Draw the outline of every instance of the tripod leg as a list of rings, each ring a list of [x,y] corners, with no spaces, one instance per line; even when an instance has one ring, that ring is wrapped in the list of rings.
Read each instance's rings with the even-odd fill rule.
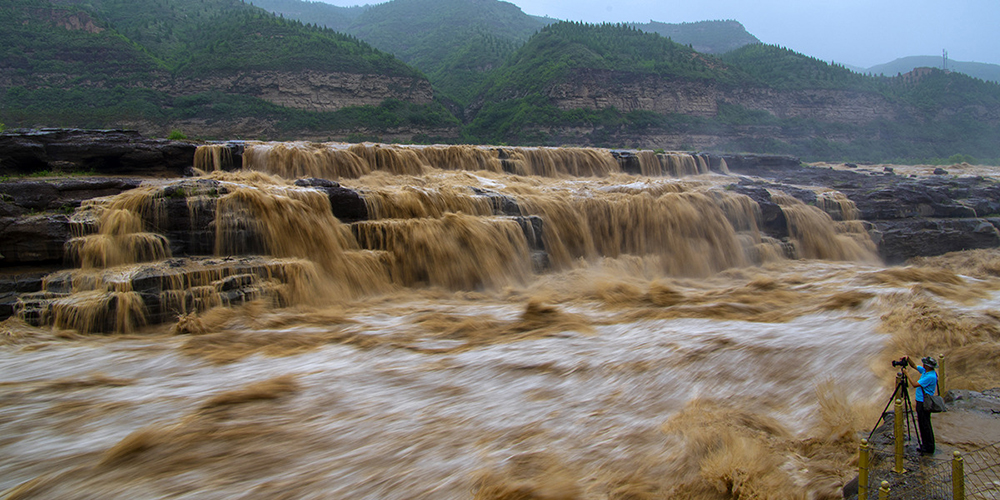
[[[912,429],[915,431],[918,448],[922,448],[923,445],[920,434],[915,411],[909,398],[907,386],[903,385],[902,389],[904,401],[905,412],[904,412],[907,428],[907,436],[911,436],[911,422],[912,424]]]
[[[871,441],[872,437],[879,426],[885,419],[885,415],[895,399],[897,394],[900,390],[901,385],[897,384],[892,395],[890,397],[878,420],[868,436],[868,440]]]

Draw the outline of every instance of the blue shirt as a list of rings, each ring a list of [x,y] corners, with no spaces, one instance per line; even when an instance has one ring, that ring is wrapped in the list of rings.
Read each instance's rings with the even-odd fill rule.
[[[934,395],[935,393],[937,382],[937,375],[935,370],[926,371],[922,366],[915,368],[922,374],[918,382],[918,386],[915,390],[915,400],[919,402],[924,402],[924,393]]]

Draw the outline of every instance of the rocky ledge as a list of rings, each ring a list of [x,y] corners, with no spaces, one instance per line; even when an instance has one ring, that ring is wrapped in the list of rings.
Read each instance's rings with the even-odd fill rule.
[[[170,177],[155,194],[160,219],[146,221],[169,245],[170,256],[198,258],[215,253],[215,199],[226,193],[226,185],[211,179],[182,177],[191,172],[196,144],[146,139],[133,132],[116,131],[44,130],[20,134],[0,134],[0,172],[19,173],[40,170],[101,172],[115,177],[87,177],[50,180],[4,180],[0,185],[0,320],[10,315],[20,296],[44,291],[43,278],[47,273],[75,265],[69,252],[73,238],[95,232],[96,223],[74,213],[87,200],[121,193],[139,187],[140,179],[123,175]],[[700,168],[724,173],[723,161],[731,173],[746,176],[734,178],[733,191],[750,196],[761,208],[763,232],[779,241],[788,239],[788,225],[783,209],[770,198],[778,190],[828,212],[835,221],[846,218],[839,205],[817,197],[815,186],[838,191],[856,204],[858,216],[875,241],[886,263],[899,263],[916,256],[931,256],[953,251],[1000,246],[1000,183],[990,178],[941,175],[918,177],[898,175],[889,169],[876,173],[805,166],[791,156],[699,154]],[[363,195],[326,179],[300,179],[295,184],[327,194],[333,215],[357,231],[370,219]],[[527,237],[537,269],[545,267],[547,258],[541,236],[544,230],[540,217],[523,217],[515,199],[494,192],[479,189],[473,193],[490,201],[495,217],[516,220]],[[249,224],[241,241],[231,243],[243,255],[263,252],[262,238]],[[637,152],[613,151],[624,172],[640,171]],[[239,144],[232,145],[233,169],[238,165],[242,151]],[[35,298],[39,309],[54,298],[44,294]],[[383,250],[374,239],[365,249]],[[150,301],[144,306],[154,311],[157,305]]]
[[[192,165],[197,145],[188,142],[146,138],[133,131],[111,130],[41,129],[14,134],[10,133],[0,134],[0,175],[22,175],[44,171],[63,173],[84,173],[102,175],[135,175],[165,177],[179,177]]]
[[[761,205],[767,218],[768,189],[778,189],[811,205],[819,205],[815,192],[803,186],[817,186],[839,191],[856,204],[860,220],[870,223],[877,232],[880,256],[889,264],[901,263],[912,257],[941,255],[948,252],[1000,246],[1000,182],[991,178],[942,175],[915,177],[898,175],[889,168],[880,173],[815,167],[765,161],[745,166],[737,162],[729,163],[731,172],[753,175],[740,181],[739,191],[752,195]],[[836,220],[843,218],[835,207],[822,207]],[[778,231],[783,225],[778,221],[769,226]]]

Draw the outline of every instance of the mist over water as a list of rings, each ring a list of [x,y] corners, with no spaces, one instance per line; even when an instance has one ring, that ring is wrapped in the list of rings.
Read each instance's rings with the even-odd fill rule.
[[[215,256],[206,261],[175,259],[155,223],[176,181],[152,183],[132,192],[87,204],[73,217],[90,228],[68,245],[81,267],[62,273],[74,290],[57,305],[49,326],[34,327],[15,317],[0,324],[0,434],[0,488],[11,498],[595,498],[839,498],[840,487],[852,477],[859,430],[870,430],[893,383],[888,360],[904,354],[947,353],[951,388],[985,389],[997,384],[999,252],[979,251],[922,260],[909,267],[886,269],[880,263],[851,203],[836,192],[821,193],[816,208],[772,192],[789,221],[789,243],[763,236],[757,203],[726,188],[736,177],[711,172],[705,159],[683,154],[641,157],[643,175],[624,174],[608,150],[500,150],[470,147],[394,147],[248,143],[242,172],[209,172],[226,163],[221,148],[202,148],[198,163],[216,192],[184,191],[190,210],[215,209]],[[150,324],[129,278],[152,269],[172,269],[174,283],[163,292],[179,315],[163,325]],[[363,194],[369,218],[349,225],[335,218],[325,192],[292,184],[286,177],[327,177]],[[220,283],[242,278],[237,266],[253,267],[259,275],[241,305],[223,306]],[[542,265],[523,218],[540,217],[547,265]],[[515,200],[517,215],[499,213],[498,202]],[[236,253],[261,254],[242,262]]]

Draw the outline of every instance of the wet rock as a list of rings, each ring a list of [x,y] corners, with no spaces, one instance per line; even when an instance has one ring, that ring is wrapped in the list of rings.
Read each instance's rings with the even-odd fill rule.
[[[474,187],[472,189],[475,194],[489,199],[495,215],[514,216],[521,216],[521,210],[517,202],[514,198],[492,191]]]
[[[882,240],[879,250],[881,257],[889,264],[901,263],[912,257],[939,255],[950,252],[975,249],[1000,247],[1000,233],[995,226],[985,219],[937,219],[911,218],[907,219],[874,221],[875,225],[882,234]]]
[[[545,246],[543,240],[543,219],[538,216],[530,216],[526,217],[516,217],[514,218],[521,228],[528,243],[529,249],[538,252],[545,252]]]
[[[11,215],[18,215],[32,211],[58,211],[67,212],[79,206],[85,200],[98,197],[114,195],[138,187],[142,182],[137,179],[111,178],[81,178],[77,179],[37,181],[12,181],[0,183],[0,216],[4,216],[6,211]]]
[[[327,188],[340,187],[339,183],[327,179],[313,178],[309,178],[307,179],[299,179],[294,182],[295,186],[306,187],[320,187]]]
[[[614,150],[610,152],[618,162],[623,172],[634,175],[639,175],[642,171],[640,162],[638,157],[633,151],[626,151]]]
[[[12,266],[47,263],[61,263],[64,259],[64,246],[70,237],[70,223],[67,215],[36,215],[32,216],[0,218],[0,256],[0,266]]]
[[[362,196],[356,191],[338,186],[325,186],[316,188],[326,192],[329,198],[333,215],[342,222],[348,223],[365,220],[368,220],[370,216],[367,206]]]
[[[914,178],[880,174],[870,176],[851,171],[802,167],[795,169],[761,171],[759,175],[767,180],[742,180],[735,191],[750,195],[759,203],[766,203],[767,198],[762,194],[754,194],[748,187],[761,187],[781,190],[809,204],[808,195],[798,185],[820,186],[840,191],[855,203],[860,213],[860,219],[873,223],[875,231],[869,231],[879,248],[880,254],[890,263],[897,263],[914,256],[929,256],[957,250],[998,246],[993,230],[993,215],[1000,215],[1000,183],[988,178],[976,177],[924,177]],[[777,237],[772,226],[764,231],[769,235]]]
[[[982,392],[978,392],[969,390],[949,390],[944,396],[946,402],[949,405],[950,409],[974,411],[991,415],[1000,415],[1000,388],[994,388]]]
[[[214,285],[221,291],[230,291],[235,290],[249,286],[256,282],[256,277],[251,274],[240,274],[227,277],[221,280]]]
[[[801,169],[801,162],[799,158],[791,156],[746,154],[739,155],[733,154],[721,154],[720,157],[725,160],[730,171],[734,173],[740,173],[752,175],[758,175],[768,172],[795,170]]]
[[[14,315],[15,313],[19,298],[19,294],[12,292],[0,292],[0,322]]]
[[[195,144],[185,142],[143,138],[138,132],[115,130],[43,129],[19,133],[6,133],[0,136],[0,174],[25,174],[47,170],[59,172],[93,172],[104,175],[181,176],[186,168],[192,165],[196,148]]]
[[[939,167],[934,169],[933,174],[936,175],[948,175],[949,173],[948,171],[942,168]]]
[[[0,194],[4,195],[4,199],[8,200],[12,204],[28,210],[39,211],[48,210],[58,197],[59,191],[53,184],[41,181],[24,181],[22,182],[10,182],[0,184]]]
[[[219,304],[230,305],[265,297],[267,293],[262,285],[265,280],[287,281],[282,264],[263,258],[249,257],[241,259],[174,259],[164,262],[145,265],[134,273],[129,283],[131,289],[142,301],[146,323],[153,324],[176,320],[178,316],[191,312],[199,312]],[[0,286],[11,291],[0,293],[0,321],[15,313],[34,326],[45,325],[52,321],[53,300],[72,296],[76,291],[72,286],[74,271],[65,270],[49,274],[37,273],[0,278]],[[102,311],[96,314],[96,323],[90,326],[92,331],[100,333],[116,332],[118,300],[114,293],[108,293]],[[96,290],[103,290],[106,285],[97,283]]]
[[[779,206],[772,201],[770,192],[765,187],[748,183],[742,183],[734,187],[733,192],[745,195],[754,200],[760,208],[762,217],[761,224],[761,229],[766,235],[779,240],[785,239],[789,236],[786,216]]]

